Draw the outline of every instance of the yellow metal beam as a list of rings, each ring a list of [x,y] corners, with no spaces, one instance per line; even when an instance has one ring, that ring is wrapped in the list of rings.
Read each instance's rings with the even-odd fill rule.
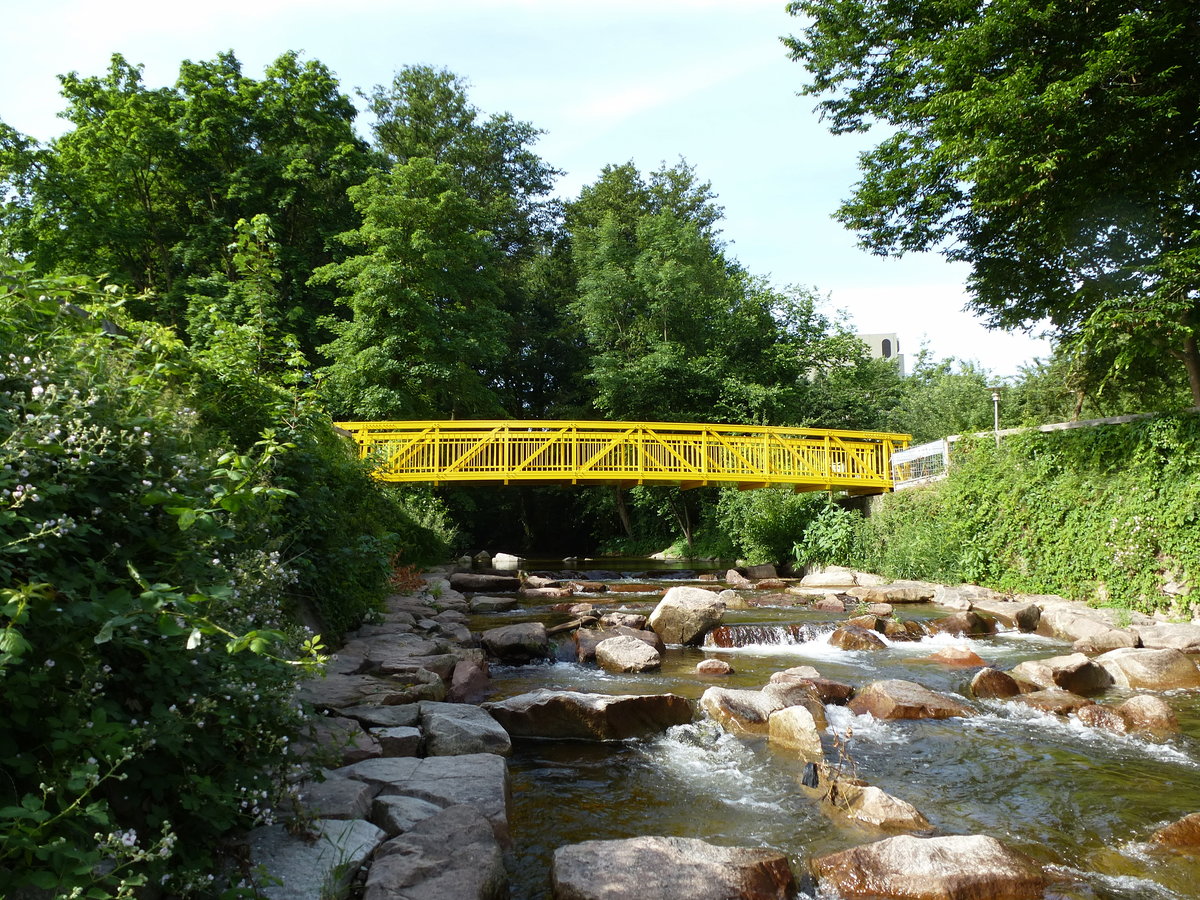
[[[685,488],[724,483],[748,489],[788,485],[798,491],[843,490],[855,493],[883,492],[892,489],[891,452],[908,445],[909,434],[758,426],[677,423],[569,421],[442,421],[334,423],[354,437],[362,456],[375,462],[378,479],[397,482],[477,481],[614,484],[675,484]]]

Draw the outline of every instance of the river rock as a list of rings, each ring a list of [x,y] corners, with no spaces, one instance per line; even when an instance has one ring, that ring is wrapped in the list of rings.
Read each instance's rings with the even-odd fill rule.
[[[518,591],[521,587],[520,579],[515,576],[472,573],[461,572],[452,574],[449,580],[452,588],[458,591],[480,593],[505,593]]]
[[[887,624],[887,619],[873,614],[863,614],[854,616],[846,620],[845,625],[859,627],[869,631],[884,632]]]
[[[920,811],[907,802],[888,794],[878,787],[864,784],[852,779],[834,778],[827,781],[828,789],[822,800],[822,809],[831,816],[840,817],[883,831],[924,832],[932,831],[932,825]]]
[[[903,719],[964,717],[973,716],[974,712],[969,707],[952,696],[929,690],[913,682],[896,679],[875,681],[863,688],[849,704],[849,708],[857,715],[871,713],[876,719]]]
[[[351,718],[335,716],[319,716],[308,719],[296,747],[296,752],[305,757],[315,757],[334,767],[381,756],[383,752],[379,742],[363,728],[359,722]]]
[[[395,726],[391,727],[374,728],[370,731],[382,748],[384,757],[410,757],[422,755],[423,736],[419,728],[408,726]]]
[[[980,670],[972,679],[970,686],[971,695],[977,699],[1003,699],[1019,695],[1021,691],[1020,686],[1014,678],[1007,673],[991,667],[987,667]]]
[[[490,753],[479,753],[467,755],[431,757],[423,759],[402,758],[369,760],[335,770],[334,775],[352,778],[379,787],[379,796],[396,795],[416,797],[444,807],[460,804],[470,804],[487,817],[497,838],[504,843],[508,843],[508,808],[510,792],[507,764],[504,758]]]
[[[620,626],[636,630],[644,630],[647,622],[647,617],[643,615],[624,612],[610,612],[601,616],[599,622],[601,626],[610,627]]]
[[[272,900],[330,900],[347,897],[351,883],[358,871],[385,838],[384,831],[362,819],[347,820],[317,819],[307,824],[308,834],[294,835],[282,824],[259,827],[250,832],[247,838],[250,869],[260,871],[265,876],[256,887],[257,896]]]
[[[814,718],[808,709],[801,705],[797,705],[774,711],[768,715],[768,740],[772,745],[791,750],[795,750],[802,759],[818,760],[823,758],[820,734]]]
[[[829,638],[830,645],[849,651],[871,650],[870,651],[886,649],[887,644],[874,631],[855,625],[843,625],[832,633]]]
[[[1192,813],[1155,831],[1151,836],[1150,840],[1156,843],[1172,847],[1192,849],[1200,848],[1200,813]]]
[[[945,647],[934,652],[931,656],[931,660],[945,665],[957,667],[978,667],[986,665],[983,659],[968,647]]]
[[[735,569],[728,569],[723,578],[724,582],[734,588],[751,588],[753,582]]]
[[[852,570],[841,567],[833,566],[807,574],[801,579],[800,585],[804,587],[854,587],[857,583],[855,574]]]
[[[934,604],[945,608],[961,611],[966,611],[972,609],[972,601],[961,588],[952,586],[938,585],[931,600]]]
[[[1072,648],[1075,652],[1095,655],[1115,649],[1136,647],[1140,645],[1138,636],[1133,632],[1121,629],[1109,629],[1108,631],[1102,632],[1074,641]]]
[[[778,579],[778,573],[774,564],[764,564],[754,565],[745,567],[745,574],[747,578],[756,581],[774,579]]]
[[[734,609],[739,610],[749,609],[753,607],[750,602],[735,590],[731,589],[726,589],[717,593],[717,599],[723,603],[726,610]]]
[[[710,687],[703,694],[700,701],[700,707],[725,730],[735,734],[764,734],[768,732],[770,714],[784,707],[778,699],[757,690],[733,689]]]
[[[1098,704],[1091,704],[1078,709],[1075,714],[1078,720],[1087,727],[1103,729],[1118,734],[1125,734],[1129,729],[1128,722],[1118,710],[1106,705]]]
[[[457,662],[451,675],[446,701],[457,703],[476,703],[486,694],[490,677],[489,667],[486,660],[472,656],[461,659]]]
[[[1128,699],[1117,708],[1119,712],[1125,720],[1130,730],[1160,736],[1179,732],[1180,728],[1177,717],[1171,707],[1159,697],[1142,694]]]
[[[710,658],[704,660],[697,664],[696,671],[697,675],[710,676],[725,676],[734,674],[734,669],[727,661],[720,659]]]
[[[502,726],[485,710],[477,706],[459,703],[421,702],[420,707],[420,724],[425,737],[425,750],[427,756],[448,756],[477,753],[492,753],[507,757],[512,752],[511,739]]]
[[[491,562],[492,568],[502,571],[516,571],[524,567],[526,563],[525,559],[515,555],[502,552],[494,555]]]
[[[549,640],[545,626],[539,622],[529,622],[498,627],[485,631],[481,637],[482,646],[489,654],[506,663],[524,664],[536,659],[551,657]]]
[[[996,596],[996,598],[975,598],[970,601],[974,611],[987,613],[1005,628],[1014,628],[1023,631],[1035,631],[1042,614],[1042,607],[1030,602],[1009,599],[1004,596]]]
[[[362,782],[347,778],[329,775],[322,781],[303,782],[296,793],[306,816],[322,819],[367,819],[370,813],[375,792],[373,787]]]
[[[375,798],[371,806],[370,817],[372,822],[385,831],[390,838],[411,829],[416,823],[440,812],[444,807],[419,798],[400,795],[384,795]]]
[[[938,585],[930,583],[914,581],[898,581],[890,584],[873,587],[856,589],[852,592],[869,602],[884,602],[892,604],[928,602],[932,600],[936,592]]]
[[[854,694],[854,688],[850,685],[821,677],[817,669],[807,666],[801,666],[773,673],[770,677],[770,683],[806,683],[813,687],[821,703],[825,704],[846,705]]]
[[[653,647],[636,637],[622,635],[605,639],[597,644],[595,650],[595,658],[600,667],[609,672],[623,672],[634,673],[658,669],[661,665],[661,656]]]
[[[763,848],[725,847],[690,838],[646,836],[622,840],[590,841],[560,847],[554,854],[551,877],[554,900],[753,900],[786,900],[794,895],[795,883],[785,854]]]
[[[668,644],[699,644],[707,630],[721,622],[726,607],[712,592],[697,588],[678,586],[670,589],[652,612],[648,620],[649,626]]]
[[[363,705],[389,706],[416,702],[423,699],[440,700],[445,697],[445,685],[436,674],[425,670],[418,670],[406,676],[379,677],[367,675],[328,675],[322,678],[309,679],[300,683],[297,693],[298,698],[319,710],[328,710]]]
[[[515,609],[520,605],[517,597],[498,597],[478,595],[472,598],[469,603],[470,612],[477,614],[484,614],[510,611]]]
[[[459,805],[447,808],[414,824],[411,829],[381,846],[371,866],[363,897],[370,900],[508,900],[509,888],[501,848],[484,817],[470,806]]]
[[[1022,662],[1012,669],[1012,676],[1019,681],[1025,681],[1042,689],[1059,688],[1085,696],[1096,694],[1111,686],[1114,679],[1105,668],[1081,653],[1074,653],[1069,655]]]
[[[846,606],[845,601],[834,594],[830,594],[812,602],[812,608],[816,610],[836,612],[846,612]]]
[[[1128,689],[1167,690],[1200,688],[1200,671],[1191,657],[1176,649],[1123,648],[1113,650],[1096,657],[1095,661],[1108,672],[1117,686]]]
[[[611,695],[542,689],[496,702],[482,704],[513,737],[528,737],[601,741],[622,740],[660,733],[671,726],[690,722],[693,715],[692,705],[687,699],[673,694],[629,695]]]
[[[906,900],[1031,900],[1041,897],[1047,882],[1042,870],[1033,859],[1009,848],[994,838],[986,836],[919,837],[901,835],[812,860],[812,869],[823,885],[834,889],[843,897],[902,898]]]
[[[885,625],[884,634],[893,641],[917,641],[928,635],[922,623],[915,620],[898,621],[894,620],[888,620]]]
[[[996,633],[997,628],[996,621],[993,617],[973,611],[963,611],[928,622],[928,627],[931,633],[946,633],[958,636],[984,636]]]
[[[419,702],[390,706],[355,706],[340,708],[334,711],[339,715],[354,719],[369,728],[380,727],[415,726],[419,720]]]
[[[1200,625],[1180,623],[1157,623],[1153,625],[1134,625],[1129,629],[1137,634],[1143,647],[1154,649],[1173,649],[1190,654],[1200,654]]]
[[[577,661],[581,663],[596,662],[596,649],[601,642],[618,637],[628,637],[644,643],[661,656],[665,651],[665,645],[661,637],[653,631],[618,625],[603,629],[581,628],[574,633]]]
[[[1013,698],[1013,702],[1017,702],[1044,713],[1054,715],[1065,716],[1093,703],[1089,699],[1077,694],[1057,688],[1053,688],[1022,694]]]
[[[824,730],[827,725],[823,699],[817,687],[810,681],[782,681],[771,682],[761,688],[761,693],[775,703],[779,709],[795,706],[802,706],[810,712],[819,730]]]
[[[1081,606],[1063,603],[1063,605],[1043,606],[1036,633],[1073,642],[1080,639],[1093,637],[1111,630],[1113,626],[1097,611]]]

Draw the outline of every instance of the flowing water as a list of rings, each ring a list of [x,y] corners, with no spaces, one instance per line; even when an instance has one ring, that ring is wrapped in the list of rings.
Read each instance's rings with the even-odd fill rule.
[[[1004,702],[975,702],[979,716],[946,720],[878,721],[837,706],[827,706],[826,759],[856,769],[859,777],[916,806],[942,834],[989,834],[1047,864],[1056,882],[1047,897],[1077,900],[1179,900],[1200,897],[1200,859],[1144,843],[1156,827],[1200,809],[1200,693],[1172,692],[1163,695],[1178,714],[1183,733],[1163,742],[1113,734]],[[822,814],[797,786],[804,762],[767,744],[766,739],[729,736],[698,712],[697,720],[651,739],[612,743],[517,741],[510,764],[513,787],[511,868],[514,900],[548,898],[550,861],[557,846],[581,841],[658,834],[701,838],[718,844],[773,847],[787,853],[801,874],[810,858],[887,836],[833,822]],[[845,615],[787,607],[727,611],[739,647],[668,648],[660,672],[619,676],[573,662],[571,636],[562,636],[561,662],[493,668],[491,700],[544,688],[617,694],[671,692],[697,700],[708,686],[759,688],[778,670],[798,665],[814,665],[824,676],[859,686],[881,678],[903,678],[936,690],[963,694],[974,670],[950,668],[929,659],[940,646],[968,646],[987,662],[1005,669],[1021,661],[1070,651],[1062,641],[1015,633],[970,640],[941,635],[914,642],[894,642],[881,652],[846,652],[830,646],[827,635]],[[547,601],[530,601],[517,611],[473,618],[472,630],[525,620],[566,621],[571,614],[551,612]],[[619,609],[649,614],[658,594],[576,595],[575,601],[596,603],[598,612]],[[708,656],[728,660],[736,674],[717,679],[695,675],[695,664]],[[934,619],[947,611],[926,604],[896,607],[900,618]],[[674,576],[659,586],[688,583]],[[1119,700],[1121,691],[1111,691],[1103,700]],[[634,581],[654,581],[643,572]]]

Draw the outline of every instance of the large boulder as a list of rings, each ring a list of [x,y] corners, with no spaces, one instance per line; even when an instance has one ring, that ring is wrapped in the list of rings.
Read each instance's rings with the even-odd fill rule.
[[[724,729],[735,734],[767,734],[769,730],[769,721],[771,714],[785,707],[778,699],[757,690],[733,689],[710,687],[702,694],[699,707]]]
[[[481,635],[481,642],[485,650],[494,657],[506,663],[523,664],[535,659],[551,657],[549,638],[544,625],[538,621],[497,627],[486,631]]]
[[[399,795],[422,799],[442,807],[464,804],[473,806],[487,818],[498,840],[505,844],[509,841],[508,814],[510,787],[506,760],[490,752],[456,756],[429,757],[424,759],[404,758],[368,760],[335,770],[335,775],[359,780],[378,788],[378,796]]]
[[[873,587],[856,589],[852,592],[869,602],[884,602],[892,604],[929,602],[934,598],[938,585],[931,583],[912,581],[898,581],[890,584]]]
[[[848,819],[856,823],[882,831],[895,832],[932,832],[932,825],[923,814],[908,802],[888,794],[881,789],[852,779],[835,778],[827,782],[827,790],[821,802],[822,810],[832,817]]]
[[[970,684],[971,695],[977,699],[1003,699],[1016,696],[1021,693],[1020,685],[1012,676],[1007,673],[991,667],[985,667],[975,674]]]
[[[445,683],[434,673],[421,668],[406,674],[383,677],[367,675],[347,675],[331,674],[301,682],[297,692],[298,698],[320,710],[331,710],[362,705],[389,706],[413,703],[422,700],[442,700],[446,694]]]
[[[1017,681],[1023,681],[1043,689],[1060,688],[1086,697],[1101,692],[1113,685],[1113,678],[1107,670],[1081,653],[1073,654],[1023,662],[1014,667],[1011,674]]]
[[[1051,605],[1043,607],[1036,631],[1040,634],[1074,642],[1081,639],[1095,637],[1111,630],[1113,626],[1100,611],[1078,605],[1063,603],[1059,605]]]
[[[645,642],[635,637],[624,635],[602,640],[595,648],[596,663],[607,672],[626,672],[633,673],[658,669],[661,665],[661,657],[657,650]]]
[[[1080,695],[1057,688],[1052,688],[1023,694],[1012,698],[1012,702],[1019,703],[1043,713],[1051,715],[1066,716],[1092,704],[1091,700]]]
[[[560,847],[554,854],[551,877],[554,900],[771,900],[786,900],[794,895],[794,880],[785,854],[763,848],[725,847],[690,838],[647,836],[623,840],[591,841]]]
[[[696,644],[703,640],[705,632],[722,621],[726,606],[712,592],[698,588],[679,586],[670,589],[652,612],[648,621],[649,627],[668,644]]]
[[[458,591],[486,593],[496,592],[500,593],[515,592],[521,588],[520,579],[516,576],[469,573],[464,572],[451,575],[449,581],[452,588]]]
[[[606,628],[579,628],[574,633],[577,661],[581,663],[596,662],[596,649],[600,643],[611,638],[624,636],[642,641],[661,656],[665,649],[664,641],[653,631],[622,625],[616,625]]]
[[[1177,718],[1172,708],[1163,700],[1156,696],[1143,694],[1129,698],[1116,709],[1124,719],[1129,730],[1147,733],[1154,736],[1160,736],[1180,732],[1180,727]]]
[[[1164,690],[1200,688],[1200,672],[1191,656],[1175,649],[1120,648],[1103,654],[1093,660],[1108,672],[1117,686],[1128,689]]]
[[[824,569],[806,574],[801,580],[800,585],[806,587],[854,587],[857,583],[854,571],[843,567],[832,566]]]
[[[823,885],[832,888],[843,897],[902,898],[906,900],[1030,900],[1041,897],[1048,880],[1034,859],[1009,848],[994,838],[986,836],[919,837],[901,835],[812,860],[812,869]]]
[[[876,719],[903,719],[965,717],[974,716],[973,710],[955,697],[930,690],[913,682],[896,679],[875,681],[863,688],[849,704],[849,708],[857,715],[871,713]]]
[[[996,621],[993,617],[973,611],[962,611],[937,619],[927,623],[931,633],[946,633],[958,636],[985,636],[996,633],[997,628]]]
[[[858,651],[863,650],[872,651],[885,649],[888,644],[873,630],[869,630],[858,625],[848,624],[840,627],[830,634],[829,641],[830,645],[846,651]]]
[[[680,696],[668,694],[610,696],[609,695],[544,689],[483,705],[513,737],[525,737],[606,741],[648,736],[691,721],[693,713],[691,702]]]
[[[823,758],[823,753],[820,735],[815,719],[809,710],[803,706],[793,706],[771,712],[768,718],[768,740],[774,746],[796,751],[800,757],[809,760],[818,760]]]
[[[369,900],[508,900],[509,890],[502,850],[486,818],[471,806],[455,805],[414,823],[411,829],[382,845],[377,852],[369,872],[363,897]]]
[[[1036,629],[1041,616],[1041,609],[1034,603],[1016,601],[1001,597],[972,599],[972,608],[977,611],[986,613],[994,618],[1006,628],[1016,628],[1023,632],[1032,632]]]
[[[511,739],[503,727],[485,710],[477,706],[459,703],[421,702],[420,707],[420,724],[425,737],[425,751],[428,756],[451,756],[476,753],[492,753],[507,757],[512,752]]]
[[[283,824],[258,827],[247,836],[250,870],[261,872],[265,877],[256,887],[256,895],[267,900],[328,900],[346,897],[356,873],[387,836],[381,829],[362,819],[346,820],[317,819],[307,824],[308,835],[294,835]]]
[[[1153,625],[1134,625],[1129,629],[1139,637],[1143,647],[1154,649],[1174,649],[1191,654],[1200,654],[1200,625],[1180,623],[1157,623]]]

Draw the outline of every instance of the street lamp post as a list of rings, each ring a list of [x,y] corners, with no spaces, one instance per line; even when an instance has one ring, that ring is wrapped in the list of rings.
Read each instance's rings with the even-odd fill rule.
[[[992,392],[992,396],[994,419],[994,436],[997,449],[999,449],[1000,444],[999,425],[999,415],[1000,385],[989,388]]]

